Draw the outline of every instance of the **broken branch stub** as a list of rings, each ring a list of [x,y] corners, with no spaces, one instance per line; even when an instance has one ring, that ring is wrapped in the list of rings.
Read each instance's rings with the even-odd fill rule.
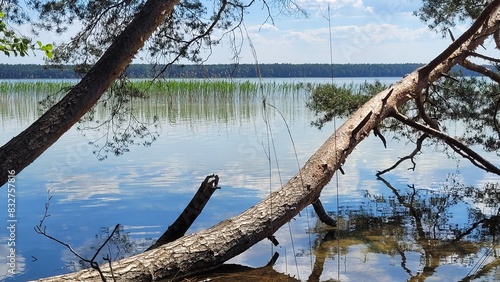
[[[200,186],[196,193],[183,211],[175,221],[168,228],[153,245],[146,250],[147,251],[154,249],[164,244],[174,241],[183,236],[202,211],[205,206],[214,192],[219,189],[218,184],[219,179],[218,175],[213,174],[208,176],[207,176]]]

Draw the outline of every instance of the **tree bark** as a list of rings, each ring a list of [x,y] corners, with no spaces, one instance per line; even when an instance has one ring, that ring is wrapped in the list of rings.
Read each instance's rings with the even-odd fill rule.
[[[4,185],[8,179],[9,172],[13,171],[17,174],[30,164],[55,142],[81,118],[99,99],[116,79],[121,75],[139,49],[143,47],[144,43],[167,16],[171,14],[178,0],[149,0],[126,28],[122,32],[94,66],[90,69],[88,73],[78,84],[73,87],[63,99],[51,108],[29,127],[0,148],[0,186]]]
[[[499,11],[500,1],[493,1],[489,7],[490,16],[484,25],[471,35],[465,33],[469,38],[458,38],[464,43],[453,50],[447,49],[443,61],[431,69],[425,68],[427,75],[423,76],[419,70],[414,71],[392,87],[383,91],[375,96],[354,113],[311,157],[296,175],[289,180],[283,187],[267,196],[263,201],[240,214],[224,221],[208,229],[181,238],[152,250],[112,263],[112,269],[117,281],[154,281],[165,278],[174,279],[215,267],[243,252],[258,242],[270,236],[280,227],[289,221],[308,205],[313,203],[319,197],[323,187],[329,182],[335,172],[339,169],[353,149],[385,118],[391,116],[395,109],[413,98],[427,86],[449,71],[452,67],[466,58],[465,51],[474,51],[485,39],[489,35],[499,28]],[[87,269],[74,273],[47,278],[39,281],[91,281],[100,279],[97,272],[91,269]],[[103,267],[106,277],[111,278],[109,267]]]

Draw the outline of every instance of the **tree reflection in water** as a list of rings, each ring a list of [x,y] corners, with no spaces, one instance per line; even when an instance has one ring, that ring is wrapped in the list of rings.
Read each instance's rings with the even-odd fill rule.
[[[477,279],[497,279],[494,271],[500,269],[500,248],[498,244],[498,236],[500,232],[500,216],[499,212],[500,196],[500,185],[489,183],[480,188],[465,186],[459,181],[459,174],[450,175],[439,190],[422,189],[411,185],[396,187],[382,177],[377,177],[387,188],[387,193],[372,194],[365,190],[365,196],[369,201],[361,207],[344,206],[339,208],[338,215],[334,211],[329,214],[338,220],[338,228],[331,228],[318,221],[312,232],[318,235],[313,247],[314,262],[307,281],[335,281],[342,280],[341,276],[331,277],[333,270],[323,271],[327,268],[331,268],[331,264],[327,266],[327,260],[343,261],[342,269],[336,269],[337,273],[350,272],[347,256],[359,256],[356,246],[363,246],[366,257],[370,254],[382,254],[397,261],[396,266],[388,266],[382,271],[393,272],[393,267],[400,267],[405,276],[405,281],[425,281],[431,279],[443,281],[443,271],[438,272],[439,267],[450,265],[461,266],[467,270],[459,281],[471,281]],[[271,281],[273,277],[280,277],[274,271],[259,278]],[[241,281],[246,281],[244,272],[240,272],[238,276],[224,276],[236,278]],[[211,281],[224,281],[219,274],[211,276]],[[195,279],[189,281],[202,281]]]
[[[314,262],[307,281],[323,281],[320,277],[331,275],[331,268],[328,274],[323,275],[327,260],[345,261],[345,265],[338,272],[349,272],[349,263],[345,257],[355,255],[356,246],[363,246],[365,254],[379,254],[392,258],[406,276],[406,281],[424,281],[428,279],[441,279],[446,273],[438,272],[438,267],[450,265],[464,267],[466,271],[459,281],[471,281],[477,279],[491,279],[499,275],[494,272],[500,269],[500,248],[498,244],[498,236],[500,232],[500,188],[498,183],[487,183],[481,189],[463,185],[459,179],[459,173],[449,176],[440,189],[423,189],[410,185],[396,187],[382,177],[377,177],[388,189],[376,195],[365,190],[366,203],[358,208],[340,207],[338,216],[335,211],[329,214],[338,220],[338,228],[332,228],[318,222],[311,232],[318,235],[312,250]],[[255,281],[256,277],[261,281],[297,281],[294,277],[274,271],[271,264],[258,268],[235,265],[225,265],[214,272],[191,278],[188,281],[200,281],[208,279],[212,281]],[[120,259],[143,251],[153,242],[150,238],[138,240],[132,239],[122,226],[111,240],[106,252],[113,259]],[[94,243],[97,247],[106,239],[110,229],[103,228],[96,236]],[[73,267],[79,269],[86,266],[81,262],[74,262]],[[87,245],[84,249],[91,254],[95,249]],[[334,281],[339,277],[322,277]]]
[[[417,188],[409,185],[403,188],[396,188],[383,178],[377,178],[388,187],[389,194],[380,195],[370,194],[367,190],[365,196],[370,200],[367,207],[363,207],[358,210],[339,209],[339,223],[338,230],[327,229],[322,225],[318,224],[315,229],[318,237],[314,250],[316,259],[309,281],[318,281],[323,271],[326,258],[347,255],[350,247],[361,244],[366,246],[366,252],[387,255],[393,257],[399,254],[401,268],[408,274],[407,281],[425,281],[436,273],[438,267],[451,264],[460,264],[470,270],[460,281],[464,281],[495,276],[494,272],[500,265],[498,238],[500,231],[500,216],[499,212],[500,194],[499,184],[487,183],[481,189],[463,186],[456,175],[451,175],[440,191]],[[407,256],[410,252],[420,254],[420,261],[418,267],[409,267]],[[454,222],[456,216],[461,217],[468,216],[463,223]],[[459,209],[461,214],[453,214]]]

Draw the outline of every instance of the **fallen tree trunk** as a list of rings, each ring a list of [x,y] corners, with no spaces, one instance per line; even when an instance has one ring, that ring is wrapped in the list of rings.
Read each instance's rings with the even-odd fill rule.
[[[500,1],[493,1],[479,19],[484,23],[470,27],[476,30],[465,32],[467,38],[459,38],[461,45],[455,44],[438,56],[443,60],[437,64],[433,60],[433,69],[424,68],[425,72],[415,71],[390,88],[379,93],[359,109],[314,153],[297,174],[278,190],[272,193],[261,202],[237,216],[226,220],[208,229],[184,237],[149,251],[111,263],[111,269],[117,281],[154,281],[165,278],[174,279],[215,267],[243,252],[261,240],[271,236],[276,230],[294,217],[303,209],[317,200],[323,188],[345,161],[354,148],[384,119],[392,115],[397,108],[413,98],[425,88],[467,57],[466,53],[474,50],[492,33],[499,28],[499,11]],[[94,281],[101,280],[96,270],[88,269],[73,273],[47,278],[38,281]],[[107,278],[112,278],[110,267],[104,265],[101,269]]]

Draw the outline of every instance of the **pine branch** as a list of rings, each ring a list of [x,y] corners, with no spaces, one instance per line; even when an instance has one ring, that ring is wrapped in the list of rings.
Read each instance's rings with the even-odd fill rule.
[[[473,164],[477,167],[484,170],[495,174],[500,175],[500,169],[482,157],[477,153],[473,150],[454,138],[441,131],[419,123],[414,121],[400,113],[397,109],[394,109],[393,116],[395,118],[403,123],[428,134],[443,141],[448,145],[456,152],[463,157],[469,160]]]

